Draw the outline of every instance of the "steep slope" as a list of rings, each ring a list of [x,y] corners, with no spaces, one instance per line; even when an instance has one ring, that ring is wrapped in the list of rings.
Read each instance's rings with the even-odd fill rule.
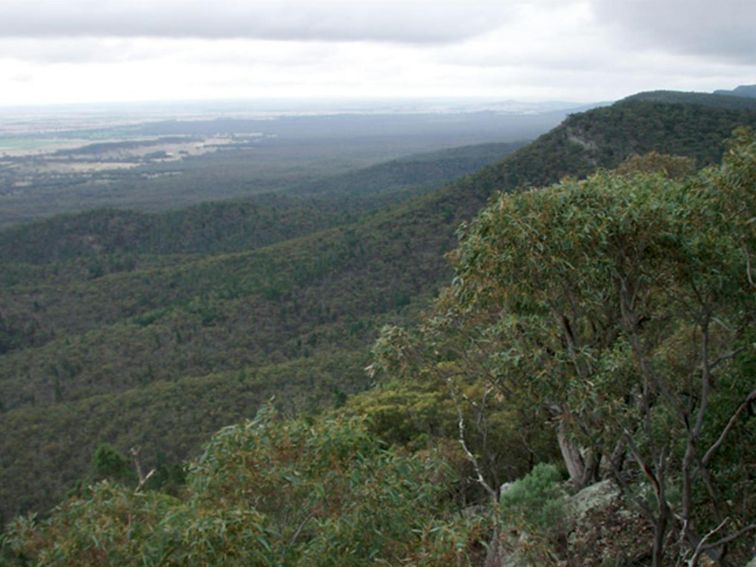
[[[147,462],[156,462],[157,449],[181,458],[196,448],[196,438],[180,443],[142,423],[162,397],[149,395],[153,388],[170,388],[190,379],[197,389],[210,374],[216,387],[233,392],[240,373],[289,361],[306,368],[309,360],[346,356],[352,363],[333,366],[330,383],[345,391],[360,387],[359,358],[382,322],[410,316],[449,274],[442,254],[453,246],[456,226],[476,213],[494,191],[552,182],[566,175],[582,176],[599,167],[614,167],[630,154],[654,150],[694,157],[700,165],[716,161],[723,151],[722,142],[738,124],[756,125],[755,107],[733,109],[701,104],[655,102],[633,99],[571,117],[560,126],[502,161],[439,191],[374,214],[361,221],[249,251],[185,258],[93,279],[35,280],[39,273],[6,288],[0,307],[7,334],[15,338],[8,352],[0,358],[0,427],[6,431],[24,431],[24,436],[7,435],[1,452],[0,496],[6,516],[24,509],[41,509],[59,497],[63,484],[43,472],[21,479],[13,463],[23,462],[30,470],[43,471],[57,458],[64,480],[84,475],[88,456],[99,441],[110,441],[125,449],[132,443],[142,444]],[[172,404],[159,406],[162,423],[182,423],[189,405],[193,416],[219,412],[216,419],[196,423],[198,437],[255,409],[218,409],[213,397],[184,398],[183,388],[176,387]],[[123,403],[119,420],[133,425],[113,430],[90,424],[89,399],[104,404],[139,398],[139,408]],[[312,380],[291,384],[286,398],[299,399],[296,408],[308,407],[308,393],[330,400],[317,386],[322,374],[314,371]],[[91,423],[102,423],[102,414]],[[279,383],[286,385],[285,371]]]

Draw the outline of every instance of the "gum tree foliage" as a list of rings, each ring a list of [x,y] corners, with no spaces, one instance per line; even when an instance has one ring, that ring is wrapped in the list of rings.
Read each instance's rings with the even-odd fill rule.
[[[178,498],[152,491],[139,491],[107,481],[92,485],[84,496],[68,500],[54,511],[49,519],[20,518],[10,525],[5,541],[6,559],[13,562],[61,566],[142,565],[248,565],[253,566],[402,564],[406,561],[416,565],[469,564],[468,531],[476,528],[446,513],[454,480],[442,458],[430,452],[415,456],[387,448],[368,433],[360,420],[282,420],[267,406],[253,420],[224,429],[214,436],[201,457],[190,465],[185,490]]]
[[[456,275],[420,328],[413,331],[387,330],[376,344],[372,369],[415,374],[426,371],[447,380],[485,383],[486,391],[518,408],[532,408],[555,429],[564,464],[576,489],[612,475],[654,526],[653,563],[659,565],[672,553],[694,566],[703,554],[724,562],[729,544],[753,529],[753,484],[743,455],[753,455],[754,351],[754,276],[752,262],[756,230],[756,143],[750,131],[736,131],[721,166],[683,177],[687,163],[657,155],[629,161],[620,172],[600,172],[583,181],[568,179],[548,188],[495,197],[474,221],[460,230],[461,244],[451,255]]]

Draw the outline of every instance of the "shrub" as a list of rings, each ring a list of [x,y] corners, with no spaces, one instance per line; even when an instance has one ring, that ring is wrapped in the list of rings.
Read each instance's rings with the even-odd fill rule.
[[[559,525],[563,520],[565,513],[565,494],[561,486],[561,476],[556,466],[542,463],[535,466],[528,475],[516,481],[501,495],[500,502],[503,516],[505,523],[514,526],[527,530],[542,531]]]

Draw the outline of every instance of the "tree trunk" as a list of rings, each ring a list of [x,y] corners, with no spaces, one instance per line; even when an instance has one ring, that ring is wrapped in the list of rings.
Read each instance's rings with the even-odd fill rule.
[[[567,435],[564,423],[560,420],[557,427],[557,439],[564,462],[570,477],[570,481],[577,490],[586,485],[586,464],[579,448]]]
[[[662,503],[658,509],[659,516],[654,525],[654,535],[652,559],[652,567],[663,567],[664,557],[665,541],[667,533],[669,514],[669,509],[666,505],[666,503]]]

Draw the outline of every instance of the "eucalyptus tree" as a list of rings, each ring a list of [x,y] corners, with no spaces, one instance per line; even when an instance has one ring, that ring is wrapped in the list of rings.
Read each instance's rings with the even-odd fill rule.
[[[754,486],[736,453],[753,448],[753,423],[746,420],[754,402],[754,278],[751,258],[755,241],[756,143],[748,131],[737,132],[721,166],[684,177],[685,164],[673,158],[635,159],[617,172],[600,172],[583,181],[567,179],[552,187],[496,196],[471,224],[461,227],[459,248],[450,255],[456,272],[452,285],[442,293],[414,340],[424,354],[418,367],[442,377],[450,384],[484,382],[488,393],[525,410],[535,409],[554,426],[566,469],[576,489],[609,475],[614,478],[654,525],[653,562],[658,566],[670,552],[695,565],[703,553],[722,560],[728,543],[754,529],[751,496]],[[408,372],[407,358],[408,348],[395,330],[377,342],[377,366]]]

